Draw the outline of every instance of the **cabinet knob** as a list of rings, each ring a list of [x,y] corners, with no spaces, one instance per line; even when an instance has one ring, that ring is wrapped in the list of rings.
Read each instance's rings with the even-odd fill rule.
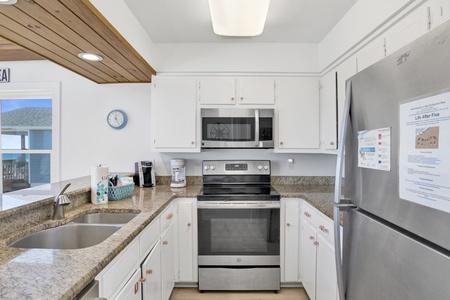
[[[236,99],[233,97],[231,97],[231,101],[234,101]]]
[[[290,223],[287,223],[287,227],[290,227],[291,226]]]
[[[309,238],[310,240],[314,240],[315,239],[314,236],[310,236]]]
[[[240,100],[243,101],[244,99],[244,97],[240,97]]]
[[[283,141],[280,141],[280,142],[281,147],[284,143]]]
[[[171,213],[167,215],[166,218],[168,220],[172,218],[173,217],[173,213]]]
[[[191,227],[191,223],[188,223],[187,226],[190,227]]]
[[[163,241],[163,245],[168,245],[168,241]]]
[[[320,224],[319,228],[321,231],[327,234],[329,233],[329,231],[325,226],[321,225]]]
[[[318,243],[320,242],[316,241],[315,240],[314,245],[318,246],[320,244]]]
[[[139,278],[138,281],[142,283],[146,282],[146,278]]]
[[[330,142],[330,145],[334,145],[334,142]]]
[[[304,212],[304,215],[309,218],[311,218],[311,214],[307,212]]]
[[[153,273],[153,270],[152,269],[148,269],[147,271],[146,269],[146,274],[150,274],[149,275]]]

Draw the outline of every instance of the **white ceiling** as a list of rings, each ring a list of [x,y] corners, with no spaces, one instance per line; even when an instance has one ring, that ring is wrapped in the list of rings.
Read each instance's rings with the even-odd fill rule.
[[[239,38],[221,37],[214,34],[212,28],[208,0],[124,0],[151,38],[156,43],[213,43],[234,42],[245,43],[249,42],[268,43],[319,43],[353,5],[358,0],[271,0],[264,31],[260,36],[249,38]]]

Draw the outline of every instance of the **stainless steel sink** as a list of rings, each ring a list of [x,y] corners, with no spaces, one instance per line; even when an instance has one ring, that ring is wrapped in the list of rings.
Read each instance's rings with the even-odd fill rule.
[[[135,213],[107,213],[101,212],[99,213],[93,213],[84,215],[77,218],[73,220],[74,223],[93,224],[125,224],[138,215]]]
[[[27,236],[11,244],[10,246],[16,248],[34,248],[57,249],[78,249],[93,246],[102,242],[115,232],[121,228],[121,226],[105,225],[88,225],[84,224],[68,223],[68,224],[53,228],[40,231]]]

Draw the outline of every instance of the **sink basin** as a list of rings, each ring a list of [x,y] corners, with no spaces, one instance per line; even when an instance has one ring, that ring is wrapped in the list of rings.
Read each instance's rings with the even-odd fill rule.
[[[68,224],[54,228],[43,230],[27,236],[11,244],[10,246],[16,248],[34,248],[57,249],[78,249],[93,246],[102,242],[115,232],[121,228],[121,226],[103,225],[88,225],[84,224],[68,223]]]
[[[93,213],[91,214],[87,214],[79,217],[73,220],[74,223],[93,224],[125,224],[138,215],[135,213]]]

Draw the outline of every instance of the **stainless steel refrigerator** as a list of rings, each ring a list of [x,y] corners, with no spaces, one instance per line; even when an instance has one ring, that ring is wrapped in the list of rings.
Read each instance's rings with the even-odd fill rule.
[[[450,22],[445,22],[413,42],[347,80],[346,99],[336,174],[335,209],[335,229],[336,257],[340,300],[397,300],[450,299]],[[341,254],[340,236],[338,228],[340,211],[344,216],[344,229]],[[344,181],[344,190],[341,195],[342,176]]]

